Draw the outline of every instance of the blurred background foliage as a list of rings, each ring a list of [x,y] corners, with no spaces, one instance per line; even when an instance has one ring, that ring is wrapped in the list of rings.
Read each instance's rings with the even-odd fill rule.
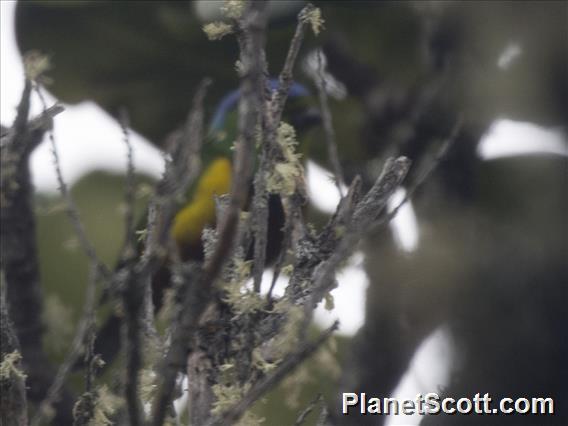
[[[88,260],[79,245],[77,237],[66,213],[64,204],[58,196],[39,193],[37,203],[37,219],[38,247],[40,255],[40,273],[43,278],[47,292],[46,311],[48,326],[45,342],[48,350],[58,357],[65,355],[76,325],[81,315],[85,294],[86,283],[89,278],[88,267]],[[116,261],[125,233],[124,206],[124,177],[104,172],[93,172],[74,183],[71,193],[76,203],[89,239],[96,248],[102,261],[112,266]],[[151,192],[151,181],[147,176],[138,175],[139,189],[135,205],[135,214],[139,219],[144,212]],[[50,327],[53,323],[60,326]]]
[[[455,338],[461,364],[447,392],[485,391],[497,394],[555,395],[561,415],[541,421],[565,425],[568,380],[566,326],[568,236],[567,177],[566,157],[541,156],[481,161],[476,153],[478,143],[494,121],[503,117],[566,130],[568,122],[567,5],[564,1],[490,2],[366,2],[315,1],[327,22],[319,38],[308,37],[295,79],[310,84],[301,62],[317,47],[323,47],[330,71],[346,90],[347,98],[330,99],[340,159],[348,180],[361,173],[367,185],[375,179],[381,159],[400,152],[414,159],[415,171],[409,178],[410,186],[461,116],[463,127],[446,159],[415,198],[421,237],[419,250],[403,255],[395,246],[388,231],[379,229],[366,243],[367,269],[371,282],[367,299],[367,321],[353,342],[343,344],[344,388],[387,397],[397,384],[418,344],[437,326],[447,323]],[[20,50],[38,49],[53,56],[53,83],[49,90],[65,103],[93,100],[115,117],[120,107],[127,107],[132,127],[160,147],[168,134],[184,121],[195,86],[206,75],[215,81],[206,102],[209,117],[221,96],[239,84],[234,68],[238,49],[232,36],[217,42],[208,42],[201,29],[204,22],[218,17],[219,2],[107,2],[103,1],[45,2],[17,2],[16,29]],[[71,306],[71,318],[76,319],[87,274],[84,254],[72,250],[74,236],[62,211],[38,216],[42,275],[49,290],[53,288],[63,306]],[[123,197],[121,177],[97,172],[74,184],[73,191],[88,232],[103,259],[112,266],[122,238],[123,225],[119,210]],[[271,74],[279,73],[294,27],[295,15],[304,2],[275,2],[266,45]],[[284,392],[271,397],[263,413],[273,425],[293,414],[280,412]],[[324,373],[302,392],[303,405],[322,389],[332,398],[331,378]],[[328,166],[321,130],[311,141],[306,157]],[[470,418],[464,419],[474,424],[528,424],[531,418]],[[43,212],[58,206],[59,200],[40,195]],[[338,424],[365,424],[369,418],[335,419]],[[498,64],[507,49],[519,52],[504,66]],[[436,417],[431,424],[454,424],[451,419]]]

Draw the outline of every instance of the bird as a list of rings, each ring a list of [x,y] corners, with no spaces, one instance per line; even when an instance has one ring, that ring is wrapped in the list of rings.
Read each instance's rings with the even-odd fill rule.
[[[171,233],[182,261],[203,261],[202,230],[215,225],[215,196],[229,192],[231,181],[231,147],[237,131],[237,114],[235,110],[239,97],[239,90],[233,90],[237,81],[234,68],[236,45],[227,39],[211,43],[201,29],[208,16],[201,16],[202,8],[174,1],[150,2],[135,10],[126,4],[104,1],[100,2],[77,2],[65,5],[59,2],[17,2],[15,24],[17,42],[21,53],[38,50],[49,55],[53,66],[49,73],[53,82],[46,88],[62,102],[74,104],[88,100],[96,103],[113,117],[118,117],[121,109],[127,110],[131,128],[161,149],[165,149],[172,131],[181,125],[187,113],[189,93],[205,75],[214,80],[204,104],[205,113],[213,112],[202,152],[202,172],[173,220]],[[294,29],[295,15],[301,5],[293,3],[291,11],[270,18],[272,25],[268,40],[267,61],[274,66],[280,66]],[[291,87],[284,118],[300,133],[320,121],[318,111],[308,105],[309,93],[305,86],[295,82]],[[100,329],[95,349],[108,363],[118,351],[121,318],[112,313]],[[272,194],[269,198],[269,222],[275,226],[268,226],[267,261],[274,259],[278,250],[284,216],[280,198]],[[157,310],[161,308],[163,291],[170,279],[168,267],[163,267],[153,278],[153,302]],[[147,227],[143,220],[137,228],[140,232]],[[268,84],[273,90],[277,82],[269,79]],[[139,243],[137,249],[141,253],[143,246]]]
[[[224,194],[229,192],[232,169],[230,160],[232,143],[236,138],[237,124],[237,115],[236,108],[240,95],[239,89],[230,92],[220,101],[211,120],[206,144],[205,159],[206,165],[193,194],[191,202],[187,203],[175,216],[172,228],[172,235],[178,246],[182,260],[195,259],[202,259],[201,235],[203,228],[214,225],[215,215],[214,195]],[[297,131],[304,133],[319,122],[320,118],[317,108],[308,106],[305,101],[310,95],[308,89],[301,84],[294,82],[289,91],[289,101],[284,116]],[[279,82],[275,79],[271,79],[267,82],[271,90],[277,90]],[[271,204],[276,208],[279,203],[275,199]]]
[[[215,197],[230,192],[232,171],[231,154],[232,143],[236,138],[237,106],[241,92],[237,89],[224,96],[218,104],[210,124],[202,155],[204,165],[203,170],[187,198],[173,218],[170,234],[176,245],[181,260],[201,262],[204,258],[204,250],[201,236],[204,229],[215,226]],[[317,108],[309,106],[310,92],[304,85],[293,81],[288,94],[288,103],[282,116],[302,135],[321,122]],[[283,239],[283,228],[285,221],[285,214],[279,194],[269,194],[268,205],[268,229],[266,253],[266,265],[274,262],[280,250],[280,246]],[[113,361],[120,349],[120,327],[123,317],[114,311],[99,329],[95,343],[94,351],[108,364]],[[162,308],[165,290],[171,286],[171,275],[167,259],[152,278],[152,290],[154,308],[156,312]],[[269,79],[268,85],[272,91],[280,87],[277,79]],[[138,226],[140,232],[146,228],[146,214]],[[139,255],[143,250],[143,244],[138,245]],[[252,250],[248,251],[247,257],[252,257]],[[252,183],[248,198],[252,197]],[[118,261],[117,268],[122,267],[122,262]]]

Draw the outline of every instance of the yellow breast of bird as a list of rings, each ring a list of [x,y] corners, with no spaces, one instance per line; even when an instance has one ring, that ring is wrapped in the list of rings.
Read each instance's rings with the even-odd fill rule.
[[[174,219],[172,229],[172,234],[177,244],[181,247],[194,244],[200,240],[203,229],[208,225],[212,225],[215,221],[215,203],[214,196],[224,194],[229,192],[231,183],[231,164],[228,158],[218,158],[213,161],[204,172],[199,179],[194,195],[190,202],[178,212]]]

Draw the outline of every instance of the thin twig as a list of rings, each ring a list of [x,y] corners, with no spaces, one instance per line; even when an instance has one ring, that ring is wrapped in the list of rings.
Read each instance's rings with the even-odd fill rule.
[[[266,17],[264,2],[250,2],[247,6],[240,22],[241,31],[239,37],[241,52],[240,61],[243,69],[240,91],[238,124],[239,136],[235,144],[232,180],[229,202],[224,215],[220,220],[217,242],[213,253],[205,261],[202,274],[194,281],[183,302],[183,311],[161,370],[159,386],[152,409],[154,426],[162,425],[170,402],[177,374],[191,351],[192,338],[196,332],[201,315],[212,298],[215,282],[232,251],[240,214],[246,202],[251,175],[259,101],[263,95],[258,93],[263,77],[263,59],[254,48],[261,45],[258,36],[258,29],[264,28]],[[250,36],[245,35],[250,31]]]
[[[463,124],[462,118],[460,117],[452,129],[449,136],[444,140],[435,156],[427,165],[426,169],[422,171],[418,179],[413,182],[412,186],[407,189],[404,197],[394,208],[380,219],[377,225],[381,225],[390,222],[398,213],[405,203],[412,199],[412,198],[418,189],[420,189],[425,182],[436,169],[441,161],[446,157],[447,153],[459,134]]]
[[[306,28],[309,22],[307,16],[314,10],[314,6],[309,2],[300,12],[298,16],[298,23],[287,54],[283,69],[279,76],[279,86],[276,92],[273,96],[271,104],[270,112],[272,120],[269,122],[269,126],[275,129],[280,121],[288,95],[289,89],[293,80],[293,67],[296,61],[305,33]]]
[[[194,98],[193,104],[184,134],[184,139],[187,143],[174,149],[177,155],[173,156],[173,163],[168,163],[164,178],[164,183],[159,186],[159,195],[163,200],[158,199],[154,207],[150,212],[150,224],[148,230],[147,243],[153,246],[145,255],[146,263],[150,264],[153,258],[159,257],[161,251],[158,247],[164,247],[169,238],[169,227],[177,206],[175,196],[186,191],[190,184],[197,177],[200,163],[198,157],[202,142],[203,116],[203,100],[210,80],[206,79],[200,85]],[[152,405],[152,425],[162,425],[167,413],[178,372],[183,365],[183,361],[195,326],[210,297],[207,287],[203,292],[203,284],[193,271],[190,276],[192,284],[185,286],[186,295],[181,297],[183,301],[183,309],[179,319],[179,323],[174,327],[170,346],[160,368],[158,389]],[[203,302],[189,308],[191,300],[185,300],[190,296],[199,301]],[[172,182],[168,181],[168,179],[177,178]]]
[[[305,421],[308,415],[313,411],[316,406],[323,402],[323,399],[322,394],[318,394],[299,415],[294,424],[294,426],[301,426]]]
[[[139,316],[140,292],[143,299],[151,300],[151,294],[145,297],[143,292],[138,291],[139,285],[144,289],[151,288],[150,284],[145,284],[148,278],[137,276],[135,272],[136,265],[125,271],[126,276],[125,283],[126,290],[123,295],[123,304],[126,308],[125,322],[126,326],[126,361],[124,390],[129,420],[132,425],[140,424],[143,420],[141,405],[138,396],[138,372],[142,365],[142,358],[141,354],[142,346],[140,329],[152,328],[151,316],[144,309]],[[128,131],[129,121],[127,112],[124,108],[120,113],[120,124],[123,135],[123,140],[127,149],[127,168],[124,201],[125,231],[124,246],[121,258],[129,264],[128,260],[135,256],[136,238],[133,213],[135,184],[134,179],[133,153]]]
[[[85,374],[85,390],[87,393],[91,393],[93,389],[96,372],[98,368],[104,366],[104,361],[101,360],[100,355],[94,353],[94,344],[96,337],[96,320],[95,316],[96,308],[91,311],[91,317],[89,320],[89,326],[85,334],[85,362],[87,366]]]
[[[27,129],[28,120],[30,108],[30,97],[33,86],[32,81],[28,78],[25,79],[24,87],[20,102],[17,108],[17,113],[14,121],[12,127],[16,133],[16,137],[23,134]]]
[[[183,197],[200,172],[201,162],[199,157],[203,140],[203,102],[208,88],[211,83],[211,79],[205,78],[200,82],[193,99],[191,107],[182,136],[176,139],[175,143],[167,158],[164,174],[157,186],[156,193],[149,207],[148,224],[146,232],[144,257],[150,259],[163,257],[166,245],[170,237],[170,224],[179,206],[179,198]]]
[[[2,175],[1,184],[1,192],[0,257],[6,281],[6,295],[11,317],[20,343],[23,357],[23,365],[28,378],[27,383],[29,387],[28,396],[31,402],[40,402],[44,397],[55,376],[55,372],[42,347],[44,326],[42,321],[43,297],[39,273],[36,233],[36,224],[33,212],[33,188],[29,166],[29,157],[42,140],[46,131],[52,127],[52,118],[63,110],[59,105],[44,109],[42,115],[28,121],[30,98],[34,83],[27,78],[14,125],[2,137],[0,146]],[[71,409],[74,399],[69,391],[65,389],[55,408],[56,422],[68,422],[71,418]]]
[[[316,340],[312,342],[305,342],[298,350],[288,354],[275,370],[256,383],[251,388],[237,404],[223,413],[220,418],[212,420],[208,425],[224,425],[236,423],[243,414],[263,395],[278,384],[289,374],[305,360],[315,352],[333,333],[338,327],[339,323],[336,320],[333,325],[320,334]]]
[[[278,258],[275,264],[271,284],[269,290],[266,297],[267,303],[270,305],[272,302],[272,295],[283,266],[285,261],[288,256],[288,250],[290,247],[292,239],[292,231],[293,227],[291,215],[287,213],[285,221],[284,227],[282,231],[283,235],[283,239]]]
[[[331,112],[329,106],[329,100],[327,95],[326,80],[324,76],[324,63],[321,49],[317,49],[317,61],[318,61],[317,76],[320,80],[315,83],[318,90],[320,107],[321,108],[323,125],[325,136],[325,140],[328,153],[328,157],[334,174],[334,182],[341,197],[343,197],[343,189],[344,179],[342,169],[339,160]]]
[[[151,279],[165,254],[167,245],[170,239],[169,228],[178,206],[178,197],[185,193],[199,172],[200,161],[198,157],[202,146],[203,124],[203,102],[210,80],[206,79],[201,82],[196,92],[183,136],[177,140],[170,158],[166,164],[164,175],[157,187],[155,196],[149,209],[149,220],[145,245],[146,249],[142,257],[137,263],[126,268],[125,291],[123,301],[125,306],[126,332],[126,374],[125,393],[130,422],[134,424],[140,423],[143,418],[138,393],[138,373],[142,364],[142,343],[141,334],[142,330],[153,334],[153,317]],[[159,425],[163,422],[175,380],[175,373],[167,377],[168,385],[166,401],[156,419],[161,417]]]
[[[53,130],[49,129],[47,133],[51,148],[51,151],[58,184],[58,188],[65,202],[65,206],[66,212],[74,229],[75,233],[84,252],[91,262],[95,264],[101,277],[106,281],[110,281],[111,276],[111,272],[105,264],[100,259],[93,245],[87,236],[86,231],[80,217],[78,209],[72,197],[68,187],[64,179],[60,163],[60,159],[55,139]],[[47,103],[39,86],[34,83],[34,90],[41,102],[44,113],[47,109]]]
[[[267,176],[274,169],[276,160],[283,156],[277,142],[277,131],[288,96],[289,89],[292,83],[293,76],[292,72],[305,34],[305,29],[308,24],[306,17],[309,12],[313,10],[313,5],[307,4],[298,15],[298,23],[288,51],[286,59],[279,77],[279,85],[266,108],[263,98],[261,115],[263,135],[264,137],[259,167],[255,177],[254,188],[253,213],[254,223],[253,233],[255,238],[254,255],[254,262],[252,274],[254,291],[260,292],[263,273],[265,267],[268,223],[269,214],[268,209]],[[262,65],[265,70],[265,64]]]
[[[125,235],[124,239],[127,253],[124,254],[129,258],[134,255],[136,244],[136,239],[134,217],[134,207],[136,183],[135,178],[135,170],[133,158],[133,148],[130,140],[129,127],[129,117],[126,109],[122,109],[120,115],[120,124],[123,136],[123,141],[127,150],[127,162],[125,183],[124,202]]]
[[[246,97],[245,90],[250,90],[248,104],[239,103],[239,128],[249,134],[242,133],[244,138],[251,140],[259,136],[263,142],[259,167],[254,180],[253,216],[252,216],[254,243],[253,288],[259,293],[262,276],[262,270],[259,277],[259,267],[263,269],[265,256],[266,238],[267,211],[268,199],[265,188],[265,172],[268,153],[264,143],[266,128],[266,82],[267,66],[265,56],[266,6],[263,2],[252,2],[248,12],[240,24],[242,30],[238,33],[237,38],[241,52],[241,60],[245,72],[250,73],[250,87],[244,78],[241,88],[242,97]],[[248,162],[254,157],[254,144],[248,153],[249,157]],[[248,114],[247,108],[251,108],[255,112]],[[254,134],[257,128],[260,134]],[[248,130],[246,126],[251,126]]]
[[[391,159],[387,161],[381,174],[373,186],[368,192],[358,203],[344,232],[344,236],[338,242],[333,252],[329,258],[317,266],[313,271],[311,279],[311,295],[305,306],[307,320],[311,317],[316,306],[322,299],[326,292],[332,288],[335,282],[334,273],[338,267],[353,251],[356,245],[365,233],[369,231],[372,227],[377,225],[377,220],[386,206],[388,200],[401,183],[409,170],[410,162],[406,157],[400,157],[394,160]]]
[[[54,380],[47,393],[45,398],[40,404],[37,412],[31,423],[34,426],[41,424],[47,421],[48,414],[52,405],[58,398],[61,390],[69,374],[83,352],[89,334],[93,327],[95,308],[95,297],[98,278],[98,268],[92,264],[87,285],[83,311],[81,318],[69,351],[64,360],[60,365]]]
[[[319,415],[315,426],[325,426],[329,424],[329,413],[328,408],[324,405]]]
[[[144,285],[147,281],[144,275],[140,274],[140,265],[136,264],[133,268],[127,268],[126,272],[125,289],[123,296],[123,304],[125,312],[125,356],[124,393],[129,424],[135,426],[142,424],[144,418],[138,392],[139,372],[142,366],[142,350],[143,346],[142,337],[143,322],[142,319],[144,312],[143,308],[144,292]]]

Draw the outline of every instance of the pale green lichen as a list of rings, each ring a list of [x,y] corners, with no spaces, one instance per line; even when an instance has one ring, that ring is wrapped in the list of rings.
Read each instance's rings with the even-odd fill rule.
[[[140,183],[136,188],[135,194],[135,198],[139,199],[148,197],[152,195],[154,190],[152,185],[145,183]]]
[[[278,143],[282,146],[283,153],[287,161],[292,162],[299,162],[300,156],[299,154],[295,153],[296,146],[298,145],[295,129],[289,124],[285,122],[281,122],[277,131],[277,139]]]
[[[73,407],[73,418],[79,423],[91,426],[109,426],[115,424],[111,419],[123,403],[123,400],[109,391],[106,385],[102,385],[92,392],[84,392]]]
[[[245,412],[243,416],[241,418],[235,425],[236,426],[255,426],[260,425],[266,421],[266,418],[262,417],[260,417],[256,414],[253,412],[249,410],[249,411]]]
[[[156,392],[157,388],[156,378],[156,374],[151,368],[145,368],[140,371],[139,376],[140,385],[139,390],[139,394],[140,398],[143,402],[147,403],[151,402]]]
[[[106,364],[106,363],[102,358],[100,354],[96,354],[93,358],[92,361],[92,365],[97,369],[102,369]]]
[[[324,20],[322,16],[321,9],[317,8],[313,8],[306,13],[302,17],[303,22],[308,23],[311,27],[313,32],[317,37],[323,28]]]
[[[239,386],[239,385],[216,384],[211,387],[216,400],[213,403],[213,407],[210,413],[216,416],[221,414],[232,407],[239,402],[249,389],[250,385]],[[235,425],[238,426],[249,426],[262,424],[266,419],[260,417],[248,410]]]
[[[343,237],[345,234],[347,229],[346,226],[342,225],[337,225],[334,229],[334,233],[336,238],[338,239]]]
[[[273,370],[279,364],[276,362],[271,362],[265,359],[262,353],[262,348],[255,348],[252,353],[252,360],[254,368],[266,374]]]
[[[289,277],[290,276],[291,276],[294,270],[294,266],[292,264],[288,264],[288,265],[283,266],[281,270],[281,274]]]
[[[94,414],[94,400],[96,397],[96,392],[85,392],[79,397],[73,407],[72,412],[73,418],[75,424],[91,424],[93,420]]]
[[[163,306],[158,313],[157,318],[158,322],[165,324],[169,324],[174,318],[174,315],[176,311],[176,292],[174,288],[170,288],[165,290],[163,298]]]
[[[242,283],[250,277],[252,265],[252,260],[244,260],[241,258],[237,258],[234,262],[233,272],[235,277],[233,278],[235,283]]]
[[[265,299],[257,293],[249,289],[244,289],[239,286],[230,284],[225,287],[226,292],[223,299],[231,306],[236,316],[247,314],[262,310],[265,307],[266,303]]]
[[[254,349],[252,356],[253,358],[253,365],[260,371],[267,373],[274,369],[280,363],[282,359],[296,348],[298,343],[299,333],[304,321],[304,312],[301,307],[293,305],[287,297],[281,297],[274,305],[272,313],[277,314],[285,314],[286,318],[283,326],[279,334],[278,334],[268,342]]]
[[[141,386],[141,398],[144,399],[146,394],[149,403],[152,394],[156,387],[157,377],[155,371],[156,371],[156,367],[161,361],[164,354],[163,343],[161,339],[157,333],[148,333],[144,335],[144,344],[145,348],[143,360],[144,364],[143,368],[140,371],[140,382],[147,387]]]
[[[219,40],[223,38],[223,37],[232,33],[233,29],[232,25],[224,23],[225,22],[214,22],[207,24],[203,26],[203,30],[209,39],[210,40]]]
[[[294,164],[288,163],[277,163],[274,168],[274,172],[275,180],[274,178],[269,186],[274,192],[279,192],[289,196],[293,194],[296,187],[296,180],[300,175],[297,168]]]
[[[8,380],[12,378],[15,378],[19,380],[25,380],[26,376],[24,372],[18,367],[20,360],[21,362],[22,357],[19,351],[16,350],[12,352],[5,355],[4,358],[0,364],[0,380]]]
[[[211,411],[212,415],[219,415],[240,401],[242,397],[248,388],[248,386],[241,387],[237,385],[232,385],[216,384],[212,386],[212,390],[216,400],[213,404],[213,407]]]
[[[244,11],[246,4],[246,0],[225,0],[223,5],[221,7],[221,11],[225,17],[232,19],[237,19],[241,17]]]
[[[235,368],[235,364],[231,362],[226,362],[228,363],[221,364],[219,367],[219,371],[223,374],[224,374],[231,371]]]
[[[52,68],[51,62],[49,56],[45,55],[38,51],[34,50],[26,53],[23,58],[24,70],[26,78],[32,81],[39,81],[43,84],[47,83],[46,79],[43,74],[48,71]]]
[[[114,423],[110,420],[123,403],[123,400],[119,397],[111,392],[106,385],[102,385],[97,389],[96,394],[97,396],[95,401],[94,414],[93,419],[89,422],[89,426],[109,426]]]
[[[283,302],[275,305],[275,310],[281,310],[287,305],[287,309],[283,312],[287,313],[286,321],[281,331],[274,339],[273,343],[271,345],[275,352],[273,362],[279,362],[282,358],[293,350],[297,345],[300,328],[302,327],[304,318],[304,313],[303,309],[288,302],[288,303]]]
[[[277,131],[277,141],[281,148],[285,160],[275,164],[274,168],[267,178],[267,188],[270,193],[278,193],[284,196],[290,196],[295,192],[299,182],[303,180],[303,168],[300,159],[301,155],[295,152],[298,144],[294,127],[282,121]]]
[[[217,368],[219,372],[218,378],[218,382],[226,385],[238,382],[237,375],[235,360],[231,358]]]
[[[222,299],[231,306],[234,313],[238,316],[255,312],[264,309],[266,304],[265,299],[251,288],[246,288],[251,275],[252,261],[245,261],[243,253],[236,255],[229,270],[226,274],[226,283],[223,287],[225,291]]]
[[[135,231],[135,233],[137,237],[137,242],[141,242],[145,240],[146,239],[148,234],[148,230],[146,228],[144,229],[143,229]]]

